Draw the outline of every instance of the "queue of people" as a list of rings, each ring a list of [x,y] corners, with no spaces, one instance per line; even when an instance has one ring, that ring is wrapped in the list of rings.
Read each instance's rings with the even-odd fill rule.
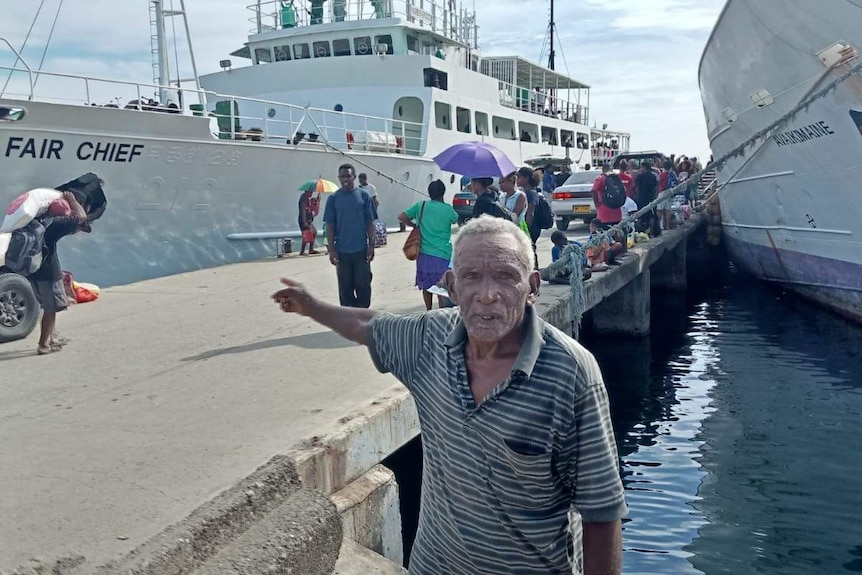
[[[683,156],[675,161],[668,159],[642,162],[638,164],[620,160],[615,171],[609,162],[602,165],[602,172],[593,183],[592,194],[597,216],[591,223],[591,233],[615,227],[615,231],[609,245],[600,250],[595,250],[595,257],[591,257],[592,271],[601,271],[607,267],[603,264],[613,265],[615,257],[623,253],[630,247],[636,234],[642,234],[647,238],[660,236],[663,230],[673,229],[678,221],[677,212],[685,213],[687,208],[679,203],[688,203],[691,199],[688,186],[676,197],[663,199],[654,209],[642,215],[626,229],[620,231],[617,226],[631,214],[644,208],[652,203],[665,191],[674,188],[688,180],[691,174],[702,169],[696,158],[689,159]],[[621,198],[614,201],[609,198]],[[623,190],[625,195],[622,201]]]

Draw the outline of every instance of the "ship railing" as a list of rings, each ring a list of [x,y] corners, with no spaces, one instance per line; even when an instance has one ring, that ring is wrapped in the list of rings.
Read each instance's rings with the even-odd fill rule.
[[[246,140],[309,146],[331,146],[341,150],[388,153],[420,156],[426,151],[422,124],[375,116],[356,114],[318,108],[304,107],[268,100],[220,95],[208,91],[209,102],[216,107],[210,114],[218,123],[218,138],[224,139]]]
[[[8,87],[0,95],[42,102],[116,108],[146,112],[155,112],[210,117],[215,124],[212,130],[216,138],[284,144],[325,146],[324,142],[338,149],[422,156],[425,150],[424,128],[423,124],[379,117],[301,106],[270,100],[228,95],[194,88],[182,88],[52,72],[35,71],[0,64],[0,71],[10,72]],[[156,101],[161,93],[170,99],[166,102]],[[183,104],[191,99],[199,103]]]
[[[393,18],[410,22],[473,48],[478,48],[478,29],[474,12],[466,9],[461,1],[455,0],[260,0],[246,7],[255,14],[249,21],[253,24],[252,33],[261,33],[278,30],[349,21],[380,20]]]
[[[544,92],[521,87],[514,84],[498,80],[498,92],[501,105],[542,116],[555,118],[584,125],[588,123],[588,108],[576,102],[569,101],[556,95],[551,91]]]

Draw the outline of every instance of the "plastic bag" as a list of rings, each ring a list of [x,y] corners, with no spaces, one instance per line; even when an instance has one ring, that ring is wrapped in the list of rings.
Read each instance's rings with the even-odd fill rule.
[[[11,233],[0,233],[0,266],[3,266],[5,263],[5,257],[11,238]]]
[[[77,303],[77,300],[74,289],[74,284],[75,284],[73,275],[70,272],[64,271],[62,273],[62,282],[67,299],[71,304]]]
[[[24,193],[14,200],[7,209],[5,217],[0,227],[0,233],[13,231],[26,226],[35,218],[44,214],[52,202],[62,198],[62,193],[54,189],[38,188]]]
[[[375,243],[374,241],[375,248],[386,246],[388,242],[387,230],[385,224],[379,221],[375,222]]]
[[[93,301],[99,298],[100,294],[100,288],[94,284],[73,282],[72,284],[76,302],[79,303],[84,303]]]

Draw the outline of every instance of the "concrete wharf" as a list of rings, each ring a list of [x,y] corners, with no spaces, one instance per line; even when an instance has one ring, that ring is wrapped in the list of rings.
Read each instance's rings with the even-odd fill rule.
[[[59,317],[60,332],[73,340],[62,352],[36,357],[35,335],[0,348],[0,573],[309,573],[402,573],[401,525],[394,473],[379,463],[420,432],[411,395],[397,381],[374,370],[366,350],[301,317],[282,314],[269,298],[284,276],[301,281],[327,301],[337,301],[334,271],[325,256],[290,256],[205,270],[106,289],[97,302],[74,306]],[[648,331],[650,285],[684,288],[687,240],[702,227],[703,217],[697,214],[683,226],[631,250],[618,266],[585,282],[587,309],[602,309],[592,319],[597,329],[639,335]],[[375,258],[372,306],[382,311],[413,312],[423,309],[413,282],[415,267],[399,251],[406,234],[395,234]],[[543,284],[536,308],[548,322],[569,331],[569,287]],[[549,264],[550,241],[539,241],[540,263]]]

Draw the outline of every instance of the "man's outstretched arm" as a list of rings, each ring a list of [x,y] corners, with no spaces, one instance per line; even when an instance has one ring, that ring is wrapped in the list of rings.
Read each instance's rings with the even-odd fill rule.
[[[321,324],[331,329],[343,337],[362,345],[367,345],[367,338],[366,333],[368,322],[379,313],[371,309],[342,307],[332,305],[318,300],[308,293],[302,284],[289,279],[280,280],[286,287],[271,296],[285,313],[295,313],[308,317]]]

